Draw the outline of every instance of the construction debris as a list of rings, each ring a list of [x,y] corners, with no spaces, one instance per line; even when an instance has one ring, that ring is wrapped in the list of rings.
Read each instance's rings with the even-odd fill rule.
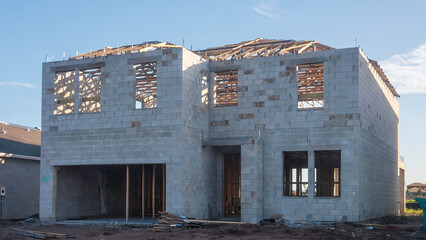
[[[391,230],[410,231],[415,231],[422,227],[421,225],[413,224],[377,224],[373,223],[371,224],[361,223],[353,223],[352,225],[356,227],[363,227],[367,229]]]
[[[66,234],[62,234],[46,232],[35,231],[31,230],[26,230],[17,228],[13,228],[11,229],[18,232],[18,234],[31,237],[40,239],[55,238],[67,238],[67,236]]]
[[[186,217],[181,215],[177,215],[163,211],[164,212],[160,211],[159,212],[161,215],[158,220],[158,224],[153,224],[153,230],[158,231],[164,231],[174,229],[180,229],[187,228],[200,227],[202,223],[193,222],[189,221]]]

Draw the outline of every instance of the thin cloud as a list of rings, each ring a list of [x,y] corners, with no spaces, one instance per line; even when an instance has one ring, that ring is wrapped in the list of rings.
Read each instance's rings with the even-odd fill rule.
[[[38,87],[29,83],[13,82],[4,82],[0,81],[0,86],[16,86],[29,88],[33,89],[37,89]]]
[[[251,9],[258,14],[262,15],[261,16],[271,20],[278,21],[280,20],[280,16],[285,13],[284,11],[280,10],[275,0],[259,0],[256,5],[251,6]]]
[[[426,42],[406,54],[397,54],[390,57],[384,60],[380,61],[380,66],[384,69],[386,74],[399,93],[403,94],[416,93],[426,93],[426,83],[425,79],[426,73]]]

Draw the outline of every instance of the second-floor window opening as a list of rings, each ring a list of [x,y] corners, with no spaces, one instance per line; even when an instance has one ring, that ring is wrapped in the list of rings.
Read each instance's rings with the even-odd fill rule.
[[[302,64],[297,66],[298,76],[298,109],[316,109],[324,107],[324,63],[312,63],[308,64]]]
[[[214,100],[215,106],[232,106],[238,104],[238,70],[230,70],[228,71],[216,72],[215,83],[215,95]]]
[[[135,109],[148,108],[157,108],[157,62],[150,62],[148,63],[143,63],[134,65],[136,72],[136,79],[135,102]]]

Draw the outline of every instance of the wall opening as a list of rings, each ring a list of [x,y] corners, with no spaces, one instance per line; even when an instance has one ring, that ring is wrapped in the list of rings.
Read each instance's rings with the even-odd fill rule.
[[[79,71],[79,92],[81,103],[79,111],[83,113],[94,112],[101,112],[100,94],[101,96],[101,68],[94,68],[92,69],[87,69]]]
[[[134,69],[136,70],[136,78],[135,99],[135,109],[150,108],[157,108],[157,62],[150,62],[148,63],[143,63],[134,65]]]
[[[284,153],[284,160],[283,183],[283,196],[293,196],[308,197],[308,151],[289,151]]]
[[[56,215],[57,219],[116,218],[134,219],[155,218],[159,216],[159,211],[166,211],[166,187],[165,183],[166,177],[166,164],[144,164],[142,165],[128,165],[128,170],[126,165],[75,166],[65,166],[59,167],[57,176],[57,192]]]
[[[54,112],[55,115],[65,114],[69,114],[74,112],[75,98],[75,90],[76,86],[75,81],[75,71],[68,71],[64,72],[55,72],[54,89],[54,98],[56,105]]]
[[[224,203],[224,217],[239,217],[241,214],[241,153],[223,153],[224,178],[223,180],[224,188],[223,186],[224,195],[223,193]]]
[[[238,104],[238,70],[230,70],[228,71],[216,72],[215,83],[215,91],[214,102],[215,106],[233,106]]]
[[[324,107],[324,63],[312,63],[308,64],[302,64],[297,66],[298,76],[298,109],[319,109]]]
[[[315,155],[315,196],[320,197],[337,197],[341,196],[341,150],[335,150],[333,151],[314,151]]]

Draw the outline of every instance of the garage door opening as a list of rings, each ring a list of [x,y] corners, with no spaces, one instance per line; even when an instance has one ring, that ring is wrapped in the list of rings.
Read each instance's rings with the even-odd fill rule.
[[[141,165],[113,165],[91,166],[66,166],[58,167],[57,180],[56,209],[56,219],[84,219],[117,218],[123,219],[136,218],[140,219],[151,218],[155,218],[159,216],[159,211],[166,211],[166,201],[165,195],[166,189],[166,168],[165,164],[145,164]]]

